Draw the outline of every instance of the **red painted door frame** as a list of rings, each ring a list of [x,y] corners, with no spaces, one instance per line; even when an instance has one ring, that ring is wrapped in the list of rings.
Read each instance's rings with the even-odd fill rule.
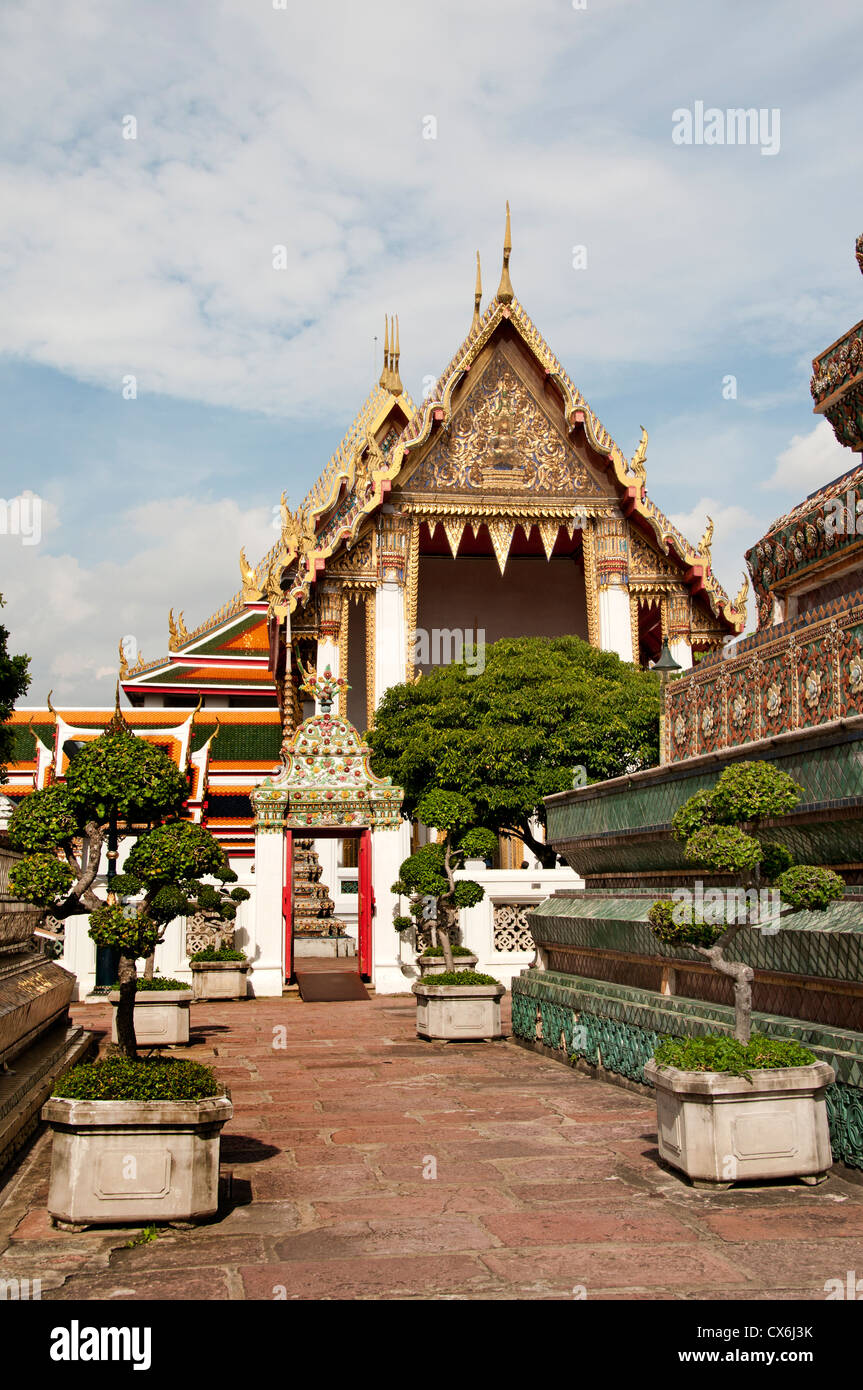
[[[286,983],[293,979],[293,940],[292,907],[293,857],[293,830],[286,829],[284,839],[283,910],[285,941],[284,964],[284,975]]]
[[[359,846],[358,865],[358,944],[359,970],[361,975],[370,978],[372,970],[372,920],[375,909],[372,879],[371,833],[368,828],[362,831]]]
[[[285,941],[285,980],[290,982],[294,975],[292,913],[293,851],[293,834],[308,838],[359,838],[358,871],[358,945],[357,964],[360,975],[370,980],[372,971],[372,918],[376,914],[372,878],[371,832],[369,828],[333,827],[309,827],[308,830],[286,829],[284,840],[285,865],[283,876],[283,910]]]

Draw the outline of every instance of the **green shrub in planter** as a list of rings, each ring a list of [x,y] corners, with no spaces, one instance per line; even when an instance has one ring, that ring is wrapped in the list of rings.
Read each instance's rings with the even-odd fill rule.
[[[428,946],[422,953],[422,958],[439,958],[443,956],[443,946]],[[452,945],[451,948],[453,956],[471,956],[475,954],[470,948],[460,945]]]
[[[213,1072],[198,1062],[167,1058],[134,1060],[121,1055],[116,1055],[74,1067],[57,1082],[53,1093],[56,1097],[86,1100],[177,1101],[194,1101],[218,1095],[222,1090]]]
[[[215,962],[224,961],[247,962],[247,957],[243,952],[234,948],[226,947],[206,947],[190,957],[190,962]]]
[[[754,1033],[746,1044],[729,1035],[710,1035],[686,1038],[663,1038],[653,1054],[657,1063],[686,1071],[715,1072],[744,1077],[752,1070],[776,1069],[811,1065],[817,1059],[809,1050],[792,1040],[775,1039]]]
[[[189,990],[192,988],[188,984],[174,979],[159,977],[148,978],[139,976],[136,981],[136,992],[155,991],[174,991]],[[119,983],[114,983],[112,990],[120,989]]]
[[[444,972],[437,974],[423,982],[435,987],[444,986],[460,986],[497,985],[501,982],[488,975],[470,970]]]

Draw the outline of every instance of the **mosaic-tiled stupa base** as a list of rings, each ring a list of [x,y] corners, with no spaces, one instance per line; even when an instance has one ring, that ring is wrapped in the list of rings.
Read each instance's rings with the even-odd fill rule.
[[[292,915],[294,935],[299,938],[345,938],[346,927],[343,921],[333,916],[334,904],[327,887],[321,882],[322,870],[312,839],[294,840],[293,860]]]

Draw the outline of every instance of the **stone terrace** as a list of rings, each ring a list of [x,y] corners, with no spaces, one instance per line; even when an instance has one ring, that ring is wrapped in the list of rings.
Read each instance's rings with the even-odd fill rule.
[[[825,1299],[824,1282],[863,1267],[863,1187],[836,1173],[820,1188],[764,1186],[713,1194],[695,1190],[658,1164],[652,1099],[592,1079],[511,1043],[430,1045],[415,1039],[413,999],[389,996],[358,1003],[305,1005],[293,999],[195,1005],[192,1012],[193,1046],[182,1053],[211,1064],[232,1092],[236,1115],[223,1134],[224,1209],[216,1221],[189,1231],[164,1230],[156,1241],[128,1248],[134,1230],[54,1231],[46,1211],[50,1139],[42,1134],[0,1194],[0,1277],[42,1278],[42,1299],[473,1299],[626,1298]],[[104,1034],[110,1019],[106,1005],[74,1006],[74,1020]],[[287,1026],[287,1048],[274,1049],[274,1027]],[[424,1177],[433,1159],[437,1177]]]

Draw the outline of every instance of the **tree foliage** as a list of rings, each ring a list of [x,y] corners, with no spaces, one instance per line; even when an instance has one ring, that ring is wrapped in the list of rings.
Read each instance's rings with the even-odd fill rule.
[[[42,906],[60,918],[89,913],[91,937],[99,947],[112,947],[120,952],[117,1027],[120,1049],[133,1058],[136,1054],[133,1015],[138,960],[151,958],[170,921],[201,910],[227,921],[235,918],[238,902],[249,896],[245,889],[224,887],[237,881],[219,845],[205,828],[177,818],[188,795],[188,780],[162,750],[124,729],[111,729],[82,748],[69,764],[65,781],[27,796],[15,810],[9,825],[10,840],[25,855],[10,871],[10,883],[17,896]],[[127,858],[124,873],[114,876],[108,900],[95,887],[105,842],[112,828],[139,835]],[[220,887],[202,881],[214,877]]]
[[[368,740],[373,750],[372,766],[377,773],[390,776],[405,792],[404,814],[421,819],[418,804],[427,793],[440,790],[467,797],[476,825],[519,835],[546,864],[554,862],[554,854],[532,834],[531,818],[545,824],[544,797],[573,787],[573,767],[584,766],[588,780],[602,780],[658,762],[659,678],[573,637],[504,639],[485,648],[485,670],[475,673],[458,663],[433,668],[416,683],[390,687],[378,708]]]
[[[483,887],[472,879],[455,879],[455,871],[463,866],[466,859],[480,857],[497,843],[494,835],[482,827],[471,827],[472,807],[469,799],[461,794],[437,789],[427,793],[418,804],[418,814],[423,823],[441,832],[443,839],[421,847],[403,861],[393,892],[409,896],[411,917],[394,915],[394,927],[401,932],[423,916],[426,901],[432,898],[434,906],[433,931],[439,937],[448,972],[454,969],[451,937],[456,927],[459,909],[477,905],[485,896]]]
[[[685,843],[684,857],[705,870],[725,877],[746,894],[754,890],[755,912],[760,914],[760,890],[771,883],[780,898],[779,919],[800,911],[822,911],[844,894],[844,880],[832,870],[810,865],[793,865],[792,855],[784,845],[763,838],[762,823],[783,817],[795,808],[804,789],[771,763],[762,761],[734,763],[724,770],[713,787],[696,792],[677,810],[672,820],[673,834]],[[752,967],[728,959],[726,952],[743,925],[760,923],[760,915],[728,918],[717,924],[684,903],[661,900],[652,905],[648,917],[656,937],[667,945],[690,947],[708,958],[717,971],[733,978],[735,995],[735,1037],[744,1044],[750,1038]],[[775,930],[776,923],[771,917],[769,928]]]

